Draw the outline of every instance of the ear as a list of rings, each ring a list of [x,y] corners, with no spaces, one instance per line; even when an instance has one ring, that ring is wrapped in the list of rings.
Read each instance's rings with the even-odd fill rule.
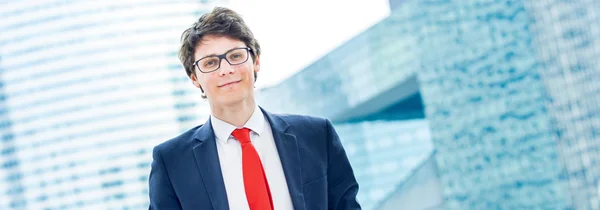
[[[197,78],[195,73],[193,73],[190,75],[190,79],[191,79],[194,86],[198,88],[201,88],[201,86]]]
[[[260,69],[260,56],[256,56],[256,59],[254,63],[254,71],[255,73],[259,71]]]

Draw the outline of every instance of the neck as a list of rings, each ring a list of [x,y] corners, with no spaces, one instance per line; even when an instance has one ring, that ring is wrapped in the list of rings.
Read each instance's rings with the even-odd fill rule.
[[[224,106],[216,106],[210,103],[211,109],[211,114],[217,118],[223,121],[233,125],[237,127],[241,127],[245,125],[245,124],[249,119],[255,110],[256,106],[254,100],[250,99],[248,100],[244,100],[241,102],[230,105]]]

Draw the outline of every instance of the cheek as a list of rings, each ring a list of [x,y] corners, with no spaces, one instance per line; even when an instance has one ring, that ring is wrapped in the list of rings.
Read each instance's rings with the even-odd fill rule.
[[[215,80],[213,75],[211,74],[206,74],[202,76],[204,77],[199,78],[198,82],[205,88],[212,86]]]
[[[244,77],[253,76],[253,69],[252,65],[243,65],[245,66],[241,66],[237,69],[236,70],[241,73]]]

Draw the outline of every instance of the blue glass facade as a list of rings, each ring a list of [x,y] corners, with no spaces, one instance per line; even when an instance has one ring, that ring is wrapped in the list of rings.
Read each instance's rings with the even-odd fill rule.
[[[395,187],[395,192],[391,193],[376,206],[375,209],[382,210],[411,209],[430,210],[444,210],[444,199],[441,193],[441,185],[437,168],[437,163],[435,158],[436,152],[430,154],[430,156],[411,171],[410,175],[403,179],[401,183]]]
[[[14,194],[13,198],[17,200],[23,201],[23,191],[24,189],[19,179],[20,173],[20,162],[15,151],[15,146],[14,138],[11,127],[12,122],[9,119],[9,110],[6,101],[4,84],[0,81],[0,177],[10,181],[0,181],[0,189],[2,193],[0,197],[0,207],[6,207],[1,205],[10,204],[11,208],[23,205],[18,202],[12,202],[11,198],[4,195],[4,193],[9,194]],[[2,67],[0,67],[0,78],[2,78]],[[7,173],[10,171],[14,171],[16,173]],[[0,63],[2,59],[0,56]]]
[[[600,3],[593,1],[547,1],[533,1],[526,3],[526,8],[531,11],[534,22],[531,28],[534,35],[535,54],[540,65],[538,69],[548,96],[547,107],[558,142],[558,151],[566,171],[566,177],[573,205],[577,209],[600,209],[600,78],[600,23]],[[557,12],[548,14],[548,10]]]
[[[355,174],[360,186],[360,191],[358,199],[365,209],[370,209],[392,192],[396,190],[396,186],[418,165],[432,152],[433,146],[430,141],[429,130],[426,122],[420,118],[415,120],[399,121],[368,121],[353,123],[343,123],[335,124],[336,129],[347,151],[348,156],[355,169]]]
[[[426,107],[426,114],[431,125],[432,137],[437,153],[438,168],[448,209],[499,209],[568,208],[570,203],[557,149],[557,141],[546,106],[547,96],[542,80],[537,70],[540,65],[536,62],[531,32],[527,27],[533,22],[522,2],[507,3],[500,1],[476,4],[472,2],[440,2],[409,14],[407,9],[420,7],[422,3],[413,1],[405,3],[401,15],[427,16],[444,13],[444,19],[425,20],[423,30],[410,31],[426,37],[422,43],[424,49],[437,49],[422,51],[423,67],[420,73],[421,89]]]
[[[330,117],[334,122],[343,122],[362,117],[373,115],[413,95],[418,93],[418,82],[416,78],[416,73],[419,68],[418,59],[410,54],[405,54],[405,51],[419,47],[410,39],[396,39],[397,34],[392,32],[400,26],[389,18],[374,26],[318,60],[284,82],[261,91],[258,95],[259,101],[265,101],[264,106],[274,111],[292,111],[296,113],[311,114]]]
[[[594,36],[599,20],[595,14],[599,9],[598,4],[589,2],[553,1],[535,1],[513,2],[496,1],[458,2],[438,2],[434,4],[412,1],[405,3],[398,14],[413,16],[439,17],[426,19],[424,29],[411,31],[423,37],[422,69],[419,75],[426,112],[431,128],[433,142],[438,153],[437,158],[446,204],[449,209],[515,209],[519,208],[570,209],[599,209],[598,192],[599,166],[595,163],[599,156],[594,129],[600,126],[597,120],[598,110],[599,87],[595,81],[599,81],[599,59],[598,36]],[[409,8],[426,8],[419,10],[409,10]]]
[[[397,39],[399,26],[393,18],[387,18],[352,39],[278,85],[260,90],[257,95],[259,103],[269,111],[307,114],[326,117],[332,120],[345,147],[361,188],[358,197],[364,209],[372,209],[394,192],[399,184],[423,161],[429,157],[433,150],[428,123],[425,119],[421,93],[418,92],[419,82],[416,74],[420,64],[418,59],[404,52],[419,47],[411,40]]]
[[[198,18],[198,13],[209,11],[214,5],[197,1],[79,1],[4,1],[0,9],[0,127],[0,209],[142,209],[148,206],[148,177],[153,146],[198,124],[208,115],[208,109],[197,103],[200,99],[199,91],[191,85],[176,55],[181,32]]]
[[[344,129],[345,125],[377,122],[388,125],[399,132],[391,137],[405,133],[403,120],[425,116],[423,124],[429,131],[424,145],[433,144],[436,172],[444,209],[600,209],[599,193],[600,175],[600,143],[598,135],[600,128],[600,24],[600,4],[592,1],[504,1],[482,0],[475,1],[395,0],[390,2],[392,10],[390,16],[278,85],[262,90],[258,97],[265,107],[282,112],[306,113],[331,118],[340,131],[344,145],[363,159],[351,156],[352,163],[359,172],[360,185],[367,189],[358,194],[367,209],[376,208],[382,197],[369,195],[372,189],[383,189],[384,199],[403,198],[407,196],[391,196],[392,192],[362,177],[362,172],[385,165],[387,161],[362,161],[368,157],[382,153],[390,148],[382,147],[368,152],[368,144],[385,144],[385,138],[376,137],[381,125],[368,130]],[[432,150],[418,150],[420,143],[415,142],[411,147],[397,148],[398,153],[412,151],[426,156]],[[399,162],[410,157],[390,155],[389,162]],[[410,169],[402,169],[396,174],[381,175],[397,178]],[[406,180],[394,180],[401,185]]]

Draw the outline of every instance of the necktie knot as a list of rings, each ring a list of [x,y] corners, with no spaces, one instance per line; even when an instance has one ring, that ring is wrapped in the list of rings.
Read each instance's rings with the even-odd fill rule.
[[[232,132],[232,136],[238,140],[241,144],[246,144],[251,142],[250,137],[250,129],[246,128],[238,128],[240,129],[236,129]]]

